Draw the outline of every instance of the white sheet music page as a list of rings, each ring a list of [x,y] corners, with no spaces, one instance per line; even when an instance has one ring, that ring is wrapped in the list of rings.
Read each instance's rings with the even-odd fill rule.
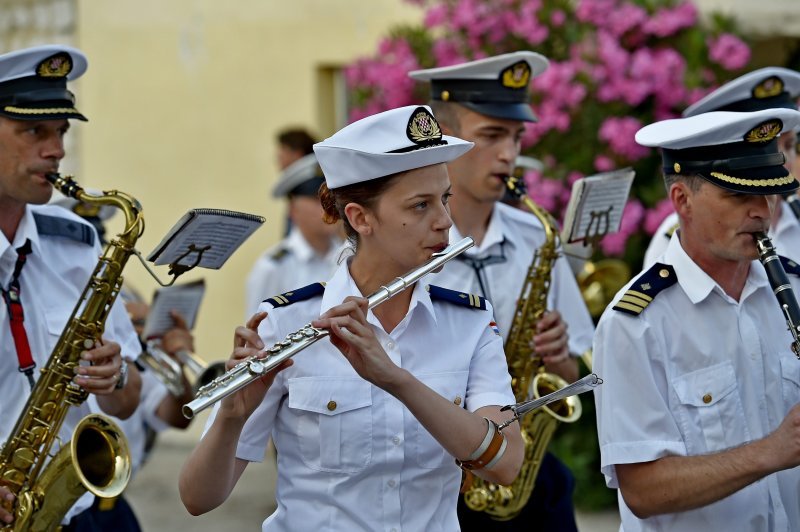
[[[160,288],[155,292],[142,334],[143,340],[161,337],[169,330],[175,326],[171,313],[172,309],[176,311],[186,320],[189,331],[194,328],[199,308],[205,292],[205,285],[203,279],[189,283]]]
[[[564,243],[582,242],[586,244],[594,243],[605,235],[619,230],[622,215],[635,173],[632,169],[628,168],[585,177],[574,182],[561,236]]]
[[[178,221],[154,250],[146,258],[157,265],[176,264],[187,266],[194,264],[200,256],[199,267],[219,269],[240,245],[257,229],[264,223],[265,219],[260,216],[233,211],[218,209],[192,209]]]

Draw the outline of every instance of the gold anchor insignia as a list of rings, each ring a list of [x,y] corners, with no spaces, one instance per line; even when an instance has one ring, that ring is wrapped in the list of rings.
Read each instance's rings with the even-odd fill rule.
[[[41,61],[38,65],[36,70],[37,76],[48,78],[62,78],[67,76],[72,70],[72,64],[70,56],[65,52],[60,52]]]
[[[442,136],[441,128],[433,115],[423,108],[418,108],[412,115],[407,127],[407,134],[410,139],[417,144],[428,143],[431,141],[437,141],[441,140]]]
[[[501,71],[501,81],[503,86],[508,88],[517,89],[527,87],[530,79],[531,73],[530,67],[526,61],[520,61]]]
[[[745,135],[744,140],[749,143],[765,143],[770,141],[779,135],[783,127],[782,121],[778,119],[774,119],[762,123],[753,128]]]

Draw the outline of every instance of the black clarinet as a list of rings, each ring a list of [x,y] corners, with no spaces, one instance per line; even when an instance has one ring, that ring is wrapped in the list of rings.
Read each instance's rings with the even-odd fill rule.
[[[763,233],[755,233],[754,236],[760,261],[764,266],[770,284],[786,319],[787,325],[793,337],[792,350],[800,360],[800,307],[782,264],[769,237]]]

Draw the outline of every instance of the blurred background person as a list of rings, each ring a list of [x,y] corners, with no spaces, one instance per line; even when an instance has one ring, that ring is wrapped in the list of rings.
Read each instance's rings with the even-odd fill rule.
[[[277,244],[269,249],[256,261],[247,278],[245,288],[246,309],[245,318],[252,316],[264,299],[307,284],[327,280],[336,268],[338,259],[342,252],[344,243],[341,233],[341,224],[326,224],[323,218],[323,211],[318,195],[319,187],[325,180],[313,153],[302,157],[285,168],[272,192],[273,197],[286,199],[291,227],[289,234]]]

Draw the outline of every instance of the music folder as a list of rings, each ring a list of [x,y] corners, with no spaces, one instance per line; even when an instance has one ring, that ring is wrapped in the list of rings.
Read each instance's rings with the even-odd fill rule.
[[[170,273],[177,271],[179,275],[197,266],[205,268],[219,269],[250,235],[264,223],[265,219],[261,216],[234,211],[219,209],[203,209],[190,209],[173,227],[149,255],[146,259],[157,265],[169,264],[171,268]]]

